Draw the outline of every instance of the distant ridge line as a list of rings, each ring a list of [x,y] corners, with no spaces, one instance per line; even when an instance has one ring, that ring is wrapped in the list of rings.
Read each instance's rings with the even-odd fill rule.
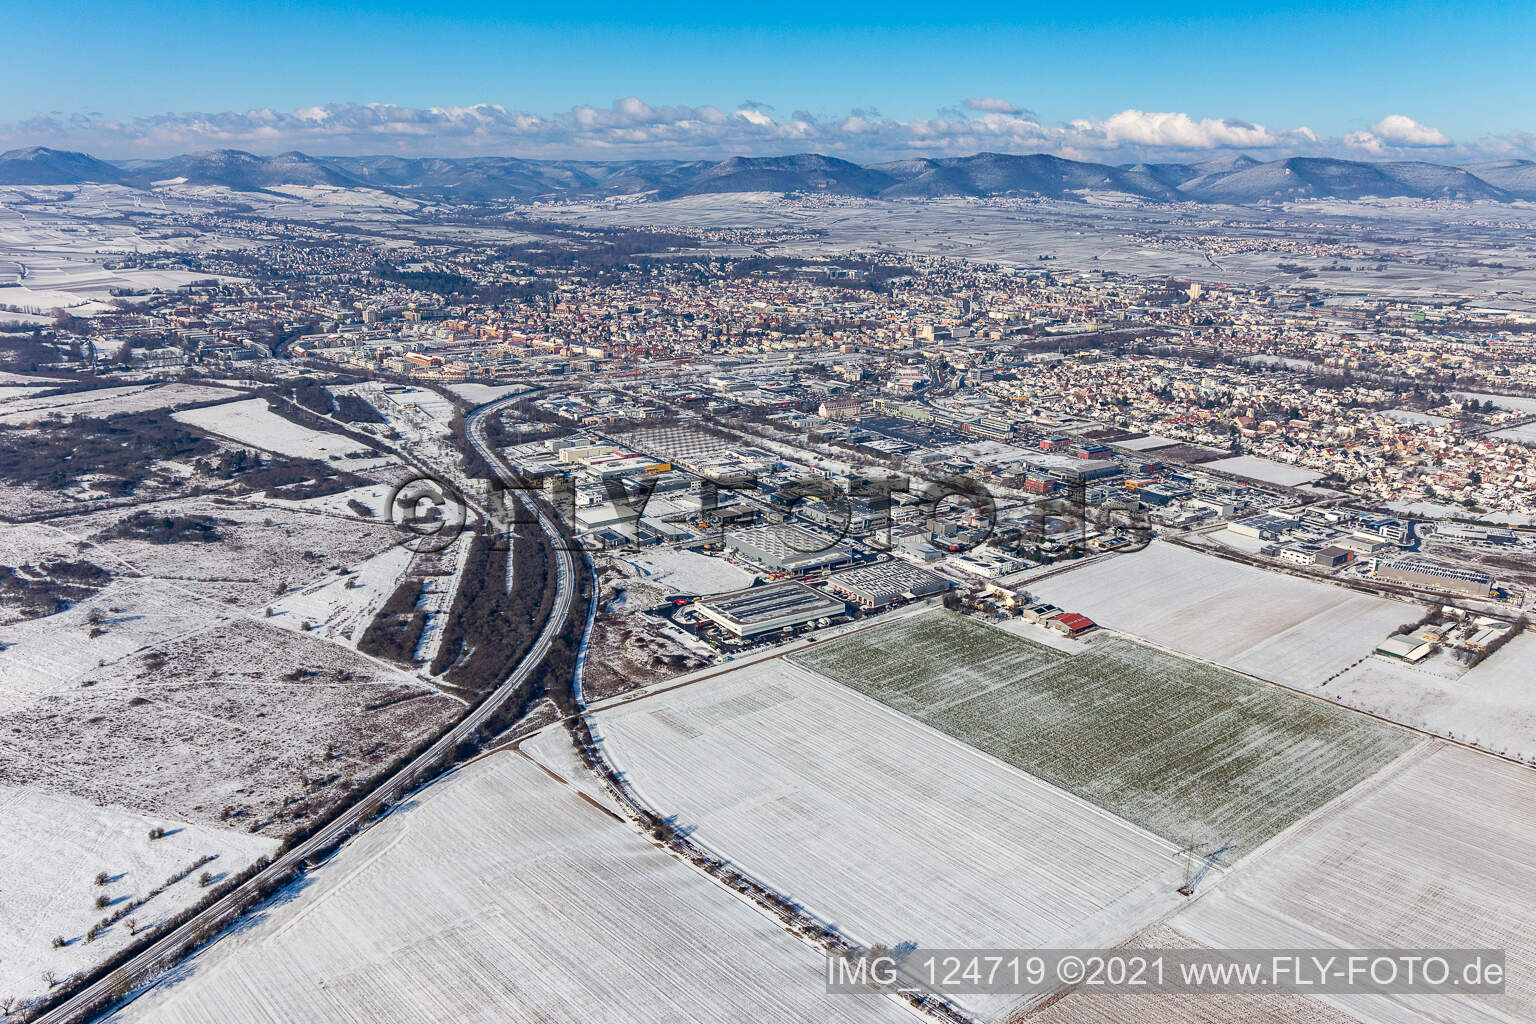
[[[1460,167],[1417,161],[1361,161],[1316,157],[1293,157],[1263,162],[1236,153],[1191,163],[1099,164],[1042,154],[1016,155],[981,153],[966,157],[922,158],[864,165],[814,153],[769,157],[736,156],[717,161],[636,160],[618,161],[531,160],[514,157],[408,158],[389,156],[317,157],[294,151],[266,157],[228,148],[154,160],[105,161],[79,152],[33,147],[0,153],[0,185],[112,184],[141,189],[170,179],[252,193],[285,185],[369,188],[430,200],[464,201],[563,199],[644,196],[660,199],[753,191],[813,193],[876,198],[1033,197],[1073,200],[1094,192],[1121,194],[1156,203],[1190,202],[1246,205],[1306,199],[1411,198],[1510,202],[1536,199],[1536,161],[1506,160]]]

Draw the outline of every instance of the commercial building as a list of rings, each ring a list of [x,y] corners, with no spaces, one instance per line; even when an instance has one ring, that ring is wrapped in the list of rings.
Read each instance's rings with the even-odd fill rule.
[[[795,581],[786,581],[769,585],[698,600],[694,606],[701,615],[733,634],[744,638],[792,627],[821,618],[841,614],[847,610],[844,603]]]
[[[1235,534],[1263,540],[1277,539],[1298,526],[1299,522],[1297,519],[1270,514],[1258,514],[1227,525],[1226,529]]]
[[[1443,566],[1419,560],[1403,559],[1395,561],[1379,563],[1375,575],[1381,579],[1440,590],[1471,597],[1486,598],[1491,596],[1496,583],[1495,577],[1473,571]]]
[[[1352,559],[1354,553],[1341,547],[1329,545],[1316,552],[1313,556],[1313,564],[1325,568],[1335,568],[1348,562]]]
[[[899,561],[889,561],[860,567],[833,575],[827,581],[830,590],[849,603],[868,608],[883,607],[896,601],[919,599],[943,592],[951,587],[951,581],[931,570]]]
[[[731,531],[726,535],[726,547],[748,561],[774,572],[805,572],[813,569],[836,566],[849,562],[855,556],[848,545],[837,542],[833,536],[822,531],[792,523],[767,525]]]

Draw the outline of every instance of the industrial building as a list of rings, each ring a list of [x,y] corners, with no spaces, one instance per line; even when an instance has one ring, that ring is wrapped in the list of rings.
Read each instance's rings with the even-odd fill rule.
[[[1331,545],[1323,548],[1313,554],[1313,564],[1327,568],[1335,568],[1352,560],[1353,552],[1338,546]]]
[[[1453,568],[1418,560],[1403,559],[1395,561],[1378,563],[1375,576],[1382,579],[1435,589],[1477,598],[1488,598],[1492,595],[1496,582],[1495,578],[1486,574],[1464,569]]]
[[[844,603],[793,580],[716,596],[697,601],[694,606],[701,615],[737,636],[745,638],[795,626],[821,618],[842,614],[846,609]]]
[[[1228,523],[1226,529],[1235,534],[1263,540],[1274,540],[1300,525],[1298,519],[1266,513],[1261,513],[1236,522]]]
[[[866,608],[880,608],[899,600],[914,600],[941,593],[951,587],[951,581],[931,570],[899,561],[889,561],[850,570],[831,576],[827,581],[830,590],[849,603]]]
[[[831,535],[812,528],[790,523],[767,525],[732,531],[726,536],[726,547],[748,561],[774,572],[805,572],[814,569],[841,565],[852,560],[854,553],[848,545],[837,542]]]

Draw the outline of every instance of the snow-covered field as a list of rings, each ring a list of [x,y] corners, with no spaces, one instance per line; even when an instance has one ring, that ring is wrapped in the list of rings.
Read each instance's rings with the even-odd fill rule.
[[[1507,1022],[1536,1020],[1536,945],[1529,922],[1536,919],[1536,772],[1463,748],[1435,744],[1415,751],[1373,790],[1361,791],[1232,873],[1170,922],[1178,930],[1212,947],[1379,949],[1506,949],[1508,989],[1503,996],[1329,997],[1329,1001],[1367,1022]]]
[[[924,947],[1034,948],[1113,945],[1178,904],[1182,869],[1175,845],[799,666],[774,658],[598,713],[596,726],[608,754],[645,801],[700,843],[864,943],[916,943]],[[977,1000],[990,1013],[1003,1009],[1006,1000]]]
[[[1148,435],[1144,437],[1110,442],[1115,447],[1133,451],[1144,451],[1174,445],[1182,443],[1177,439],[1156,435]]]
[[[1498,753],[1536,761],[1536,633],[1526,631],[1472,669],[1454,678],[1445,678],[1443,672],[1373,656],[1350,669],[1321,691],[1330,699]]]
[[[397,544],[354,566],[354,571],[344,576],[323,578],[307,586],[293,590],[271,604],[274,614],[270,621],[276,625],[307,631],[312,630],[319,636],[353,646],[404,575],[412,560],[413,551]]]
[[[521,394],[535,389],[525,384],[490,385],[481,383],[468,382],[448,385],[448,390],[477,404],[485,404],[507,396]]]
[[[1119,637],[1101,637],[1068,655],[954,613],[935,611],[880,624],[797,652],[794,660],[1174,842],[1195,841],[1209,851],[1228,845],[1244,853],[1346,790],[1416,742],[1413,736],[1345,710]]]
[[[766,1024],[896,1024],[913,1018],[886,998],[826,995],[822,957],[725,887],[655,846],[597,802],[564,732],[555,730],[515,751],[496,753],[453,774],[344,848],[330,863],[284,894],[276,906],[212,947],[110,1019],[117,1022],[267,1024],[276,1020],[321,1024],[391,1021],[503,1024],[672,1024],[680,1020]]]
[[[130,385],[98,389],[42,398],[23,395],[13,397],[13,390],[0,391],[0,425],[27,425],[58,415],[66,418],[81,417],[105,417],[125,413],[142,412],[215,400],[232,396],[237,392],[224,388],[189,384],[173,383],[162,385]]]
[[[1536,424],[1528,424],[1526,425],[1500,430],[1493,433],[1489,436],[1500,440],[1516,442],[1526,444],[1536,444]]]
[[[1082,986],[1029,1018],[1029,1024],[1358,1024],[1353,1017],[1317,999],[1294,993],[1231,994],[1214,992],[1103,994]],[[1148,929],[1123,948],[1130,950],[1198,950],[1203,946],[1163,925]]]
[[[626,559],[646,581],[662,585],[677,593],[692,594],[710,594],[730,592],[750,586],[754,578],[752,574],[719,558],[686,550],[653,549]]]
[[[1423,612],[1418,606],[1356,593],[1344,588],[1266,571],[1163,542],[1155,542],[1142,551],[1092,562],[1029,586],[1052,603],[1087,615],[1102,624],[1185,653],[1292,686],[1312,688],[1365,656],[1400,624],[1416,621]]]
[[[1204,464],[1201,468],[1216,470],[1266,483],[1271,483],[1286,486],[1295,486],[1320,479],[1324,474],[1299,467],[1253,456],[1239,456],[1212,461]]]
[[[360,472],[392,462],[345,436],[313,430],[292,422],[272,412],[264,399],[258,398],[174,413],[172,418],[240,443],[285,455],[321,460],[337,460],[344,469]]]
[[[59,980],[105,959],[128,944],[130,916],[139,928],[152,926],[203,896],[198,877],[205,871],[216,876],[240,870],[253,860],[276,850],[277,842],[236,829],[195,825],[93,804],[75,797],[46,793],[37,789],[0,785],[0,832],[9,837],[0,847],[0,896],[6,912],[0,916],[0,996],[32,999],[48,989],[42,973],[52,970]],[[101,919],[117,912],[126,902],[147,898],[147,902],[87,943],[86,932]],[[151,899],[150,892],[206,855],[215,859]],[[150,840],[147,833],[156,826],[166,829],[166,838]],[[113,903],[107,909],[97,909],[94,902],[105,894]],[[108,884],[98,887],[93,880],[99,872],[107,872]],[[68,942],[62,949],[53,947],[55,936]]]

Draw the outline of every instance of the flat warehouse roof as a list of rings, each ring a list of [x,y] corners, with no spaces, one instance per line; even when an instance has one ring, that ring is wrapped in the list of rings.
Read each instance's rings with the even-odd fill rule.
[[[791,581],[701,600],[698,604],[720,618],[745,625],[795,614],[810,613],[817,615],[841,613],[844,609],[844,604],[797,582]]]

